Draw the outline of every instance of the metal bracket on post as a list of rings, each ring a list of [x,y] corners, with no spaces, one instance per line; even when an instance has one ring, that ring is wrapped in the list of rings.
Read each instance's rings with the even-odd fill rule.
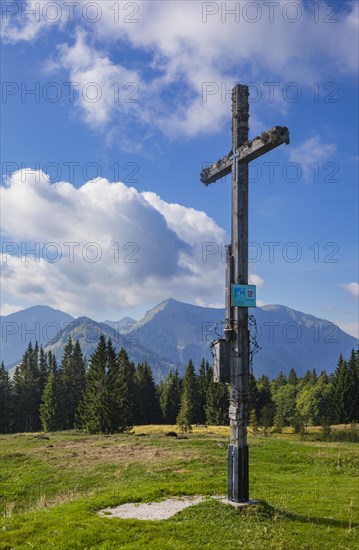
[[[235,181],[237,181],[238,171],[238,160],[236,160],[240,157],[240,153],[239,152],[235,152],[230,158],[231,163],[232,161],[232,176]]]
[[[213,372],[214,382],[217,383],[223,382],[228,383],[230,382],[230,352],[231,346],[230,342],[224,339],[216,339],[212,344],[213,355],[214,359],[213,366]]]

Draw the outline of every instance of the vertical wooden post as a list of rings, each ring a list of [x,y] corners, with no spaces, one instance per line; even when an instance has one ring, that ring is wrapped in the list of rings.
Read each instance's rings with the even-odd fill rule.
[[[248,308],[232,307],[232,348],[230,364],[230,447],[227,458],[232,461],[232,465],[228,467],[228,471],[232,478],[228,480],[228,486],[232,488],[232,501],[237,502],[249,500],[249,479],[247,438],[248,410],[249,349],[248,316]],[[248,284],[248,162],[240,162],[234,157],[232,175],[232,236],[231,251],[233,259],[233,284]],[[232,96],[232,145],[233,155],[248,140],[249,98],[248,86],[242,85],[235,85]],[[227,292],[231,292],[231,288],[227,288]]]
[[[200,176],[203,184],[208,185],[232,172],[232,224],[231,245],[227,247],[226,296],[225,355],[226,367],[229,362],[230,402],[229,412],[230,424],[230,444],[228,448],[228,499],[232,502],[244,502],[249,500],[249,478],[247,437],[248,415],[249,353],[248,307],[232,306],[232,284],[248,285],[248,163],[284,143],[288,144],[290,140],[288,127],[275,126],[248,143],[249,95],[248,86],[237,84],[232,92],[232,153],[224,157],[210,166],[203,169]],[[227,368],[223,380],[228,382]]]

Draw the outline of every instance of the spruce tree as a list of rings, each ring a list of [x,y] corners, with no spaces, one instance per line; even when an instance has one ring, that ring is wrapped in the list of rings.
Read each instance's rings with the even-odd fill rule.
[[[82,399],[85,388],[86,380],[86,367],[80,344],[78,340],[73,344],[70,338],[67,345],[68,349],[65,352],[65,361],[62,362],[61,375],[61,388],[64,398],[64,409],[63,413],[64,419],[64,429],[72,429],[74,426],[80,403]]]
[[[12,432],[12,412],[12,408],[13,404],[12,399],[12,387],[8,371],[6,369],[2,361],[0,368],[0,433],[4,434]]]
[[[42,346],[40,346],[39,357],[39,390],[42,397],[42,395],[44,390],[50,373],[50,371],[48,363],[47,355],[44,351]]]
[[[142,364],[138,364],[135,372],[136,394],[136,406],[134,416],[134,423],[137,425],[152,424],[158,424],[162,419],[162,417],[159,400],[151,369],[146,363]]]
[[[287,384],[287,379],[283,372],[281,370],[278,376],[274,381],[275,386],[278,387],[283,386]]]
[[[161,406],[164,423],[172,425],[176,423],[177,417],[179,413],[180,408],[181,392],[181,381],[177,368],[174,374],[171,370],[166,381],[160,384],[161,390]]]
[[[350,374],[347,363],[341,354],[334,374],[332,400],[332,412],[334,423],[340,424],[350,422],[351,412],[351,401],[350,399],[352,390]]]
[[[261,424],[267,427],[271,426],[273,422],[273,418],[275,413],[275,405],[272,396],[272,392],[271,385],[269,379],[267,375],[264,375],[258,379],[257,385],[258,389],[257,404],[257,415]]]
[[[215,383],[212,379],[207,390],[205,412],[206,410],[206,420],[209,425],[228,425],[229,421],[228,417],[229,401],[229,397],[228,386],[224,383]]]
[[[198,378],[197,376],[199,395],[199,408],[198,419],[199,423],[204,424],[206,421],[206,398],[207,392],[212,380],[213,376],[213,369],[209,365],[209,363],[202,359],[199,369]]]
[[[183,379],[183,381],[180,410],[177,419],[177,423],[181,430],[185,432],[193,430],[191,425],[198,422],[200,405],[197,379],[192,361],[190,359]]]
[[[317,381],[317,374],[315,368],[313,368],[311,372],[311,376],[310,380],[313,386]]]
[[[252,372],[250,372],[248,382],[248,410],[256,409],[257,411],[258,407],[258,404],[259,392],[256,380]]]
[[[308,370],[307,370],[304,376],[300,380],[299,386],[302,387],[307,386],[305,385],[310,385],[312,380],[312,373]]]
[[[305,431],[305,422],[303,417],[299,411],[297,410],[296,409],[292,419],[292,423],[291,421],[293,427],[294,433],[304,435]]]
[[[249,426],[251,426],[253,435],[254,434],[257,434],[259,426],[257,417],[255,409],[253,408],[250,413],[248,422]]]
[[[348,369],[350,380],[351,391],[350,392],[350,420],[355,422],[359,422],[359,350],[356,351],[353,349],[349,358],[348,363]]]
[[[291,425],[293,417],[295,413],[296,406],[297,386],[293,386],[289,384],[287,384],[278,387],[274,392],[273,397],[276,407],[276,411],[280,410],[283,416],[286,425]]]
[[[285,424],[284,416],[282,410],[279,408],[278,408],[275,415],[273,419],[273,423],[274,431],[277,433],[282,433],[282,430]]]
[[[63,429],[72,429],[75,424],[75,420],[77,416],[79,405],[82,399],[86,381],[86,373],[85,362],[79,342],[73,342],[70,336],[65,346],[60,371],[60,380],[61,390],[63,394]]]
[[[259,423],[264,429],[268,428],[273,425],[274,420],[275,408],[273,403],[271,406],[265,406],[261,408],[260,413],[259,419]]]
[[[40,416],[43,430],[49,432],[60,430],[63,424],[62,411],[62,397],[60,387],[61,381],[58,372],[52,371],[49,376],[43,393],[41,406],[40,407]]]
[[[289,372],[288,379],[288,383],[294,386],[296,386],[298,381],[298,378],[296,372],[292,367]]]
[[[135,369],[133,364],[129,360],[126,350],[122,348],[117,356],[115,352],[110,339],[107,346],[108,362],[107,387],[108,401],[107,419],[108,429],[109,433],[119,433],[128,431],[133,427],[135,400]]]
[[[38,344],[36,343],[34,349],[30,341],[26,351],[23,356],[21,363],[16,367],[13,380],[14,425],[17,432],[21,431],[30,432],[41,430],[41,424],[39,414],[39,410],[41,401],[40,384],[40,374],[38,366]]]
[[[50,351],[47,354],[48,370],[49,374],[52,372],[58,373],[58,367],[55,355],[54,356],[50,349]]]
[[[95,351],[91,356],[89,367],[86,378],[86,387],[79,411],[80,422],[82,427],[91,434],[100,433],[106,433],[108,430],[109,403],[107,391],[108,387],[106,379],[107,355],[107,349],[105,337],[101,334],[99,342]]]

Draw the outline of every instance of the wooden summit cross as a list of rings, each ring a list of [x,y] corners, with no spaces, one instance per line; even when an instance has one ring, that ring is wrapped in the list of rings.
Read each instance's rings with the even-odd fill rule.
[[[232,177],[232,216],[231,245],[227,247],[226,292],[226,312],[225,339],[220,341],[221,345],[219,362],[224,366],[219,380],[230,383],[230,405],[229,409],[230,427],[230,444],[228,448],[228,500],[235,503],[249,501],[249,478],[247,437],[248,415],[249,344],[248,317],[248,307],[233,306],[232,293],[232,284],[248,284],[248,163],[284,143],[289,144],[289,130],[285,127],[276,126],[252,140],[248,140],[249,98],[248,86],[237,84],[232,91],[232,149],[229,154],[210,166],[203,169],[200,176],[201,182],[207,185],[231,173]]]

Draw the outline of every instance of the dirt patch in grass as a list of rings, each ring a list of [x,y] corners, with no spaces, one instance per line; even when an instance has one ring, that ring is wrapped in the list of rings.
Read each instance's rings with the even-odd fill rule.
[[[182,449],[178,449],[150,446],[143,442],[123,443],[93,440],[87,438],[83,440],[57,441],[29,450],[29,454],[41,460],[54,466],[60,464],[67,469],[81,469],[95,466],[101,464],[108,464],[147,463],[155,463],[179,457],[193,459],[193,451],[186,451]]]

